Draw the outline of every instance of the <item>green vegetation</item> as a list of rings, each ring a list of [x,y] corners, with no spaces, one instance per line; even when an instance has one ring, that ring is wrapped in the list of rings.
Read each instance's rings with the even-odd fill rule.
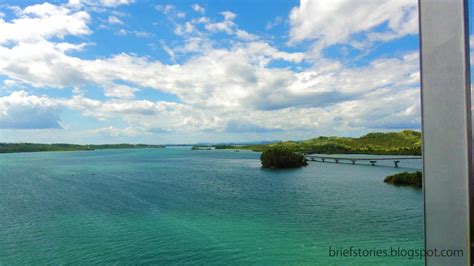
[[[228,145],[215,145],[214,148],[217,149],[236,149],[236,146]]]
[[[307,161],[302,154],[295,153],[294,151],[285,148],[279,147],[270,147],[262,153],[260,158],[263,168],[295,168],[305,166],[307,165]]]
[[[297,152],[306,153],[333,154],[367,154],[390,155],[421,155],[421,133],[416,131],[409,130],[405,130],[400,132],[377,133],[370,133],[358,138],[344,137],[327,137],[323,136],[303,141],[294,141],[278,142],[270,144],[266,144],[242,146],[227,146],[228,149],[247,149],[255,151],[262,152],[268,148],[273,147],[280,147]]]
[[[0,143],[0,153],[6,153],[29,152],[54,151],[74,151],[87,150],[110,149],[118,149],[141,148],[164,148],[164,146],[158,145],[132,144],[114,144],[92,145],[63,144],[60,143],[52,144],[24,143]]]
[[[194,146],[190,149],[193,150],[212,150],[212,147],[208,146]]]
[[[422,187],[422,174],[420,171],[416,171],[418,172],[412,173],[404,172],[388,176],[384,179],[384,182],[396,185],[407,186],[408,186]]]

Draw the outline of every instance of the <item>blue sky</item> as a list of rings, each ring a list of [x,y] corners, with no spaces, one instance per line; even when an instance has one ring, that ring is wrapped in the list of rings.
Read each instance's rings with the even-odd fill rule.
[[[302,139],[323,135],[357,136],[372,131],[388,131],[420,128],[417,0],[378,1],[322,0],[232,1],[71,0],[67,1],[0,1],[0,142],[143,143],[180,143]]]

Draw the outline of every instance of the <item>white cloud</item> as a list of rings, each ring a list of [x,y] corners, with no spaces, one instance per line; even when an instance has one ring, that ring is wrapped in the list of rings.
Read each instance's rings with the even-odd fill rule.
[[[25,91],[16,91],[7,96],[0,97],[0,128],[5,129],[5,128],[16,129],[35,129],[58,128],[62,128],[56,103],[52,100],[46,97],[41,97],[28,95]]]
[[[136,128],[131,127],[123,128],[117,128],[110,126],[109,127],[105,127],[96,129],[94,131],[95,134],[104,135],[112,137],[124,137],[122,136],[130,137],[134,137],[140,135],[148,133]]]
[[[143,38],[150,38],[154,35],[152,33],[144,31],[133,31],[133,33],[136,37]]]
[[[123,36],[129,35],[133,35],[139,38],[149,38],[153,36],[153,34],[149,32],[144,31],[140,31],[132,30],[132,31],[124,29],[119,29],[116,33],[116,35]]]
[[[57,6],[47,3],[27,7],[18,11],[19,18],[7,22],[0,19],[0,44],[5,43],[12,42],[16,43],[21,42],[35,42],[54,37],[63,38],[68,35],[86,35],[92,33],[87,24],[91,18],[86,11],[72,11],[64,6]]]
[[[113,8],[122,5],[127,5],[131,4],[135,2],[135,0],[69,0],[67,4],[67,6],[73,7],[76,8],[80,8],[84,5],[88,5],[94,7],[102,7]]]
[[[59,100],[56,104],[77,110],[88,116],[101,120],[106,120],[113,117],[119,117],[131,124],[146,129],[160,128],[190,132],[194,130],[210,130],[225,131],[230,120],[245,121],[244,117],[265,128],[282,130],[318,128],[324,125],[329,126],[337,122],[342,126],[351,127],[361,127],[365,124],[371,127],[394,127],[407,117],[413,127],[416,123],[416,113],[408,112],[417,108],[413,103],[417,97],[396,106],[397,100],[402,98],[394,95],[415,95],[403,93],[409,89],[417,89],[419,80],[417,69],[417,54],[408,54],[399,59],[380,59],[365,67],[347,69],[337,63],[328,62],[324,65],[299,72],[281,69],[272,69],[264,67],[274,58],[284,58],[288,60],[300,60],[298,55],[281,52],[260,42],[251,45],[236,47],[233,51],[215,50],[181,65],[170,66],[129,55],[119,55],[107,60],[83,61],[76,69],[83,70],[84,80],[93,81],[98,84],[104,84],[105,95],[116,99],[104,101],[92,100],[78,94],[69,100]],[[112,87],[115,80],[122,80],[140,87],[147,87],[178,95],[183,100],[182,104],[141,100],[131,100],[134,89],[127,86]],[[240,130],[252,128],[249,126],[239,126]],[[391,117],[391,124],[387,122],[386,117]]]
[[[213,49],[213,44],[211,40],[207,38],[203,37],[188,37],[184,40],[184,44],[180,46],[174,46],[172,47],[168,45],[163,41],[160,42],[164,51],[169,55],[172,61],[176,63],[176,58],[181,55],[198,54],[203,54],[208,52]]]
[[[177,35],[181,35],[181,36],[192,33],[196,30],[194,24],[190,23],[191,22],[187,22],[183,24],[177,24],[175,28],[174,33]]]
[[[390,129],[413,128],[418,128],[421,126],[420,121],[421,117],[420,110],[420,92],[419,87],[406,90],[395,91],[387,89],[383,89],[376,91],[370,93],[364,98],[335,105],[331,108],[337,117],[340,117],[346,126],[351,127],[356,127],[378,129]]]
[[[45,41],[34,43],[22,43],[11,48],[3,47],[0,46],[0,74],[10,77],[12,79],[21,81],[36,87],[56,87],[60,88],[71,85],[83,84],[87,78],[79,68],[82,61],[77,58],[68,56],[65,51],[75,48],[79,49],[81,45],[71,46],[65,49],[65,45],[61,43],[57,44]]]
[[[206,29],[212,32],[217,32],[222,31],[231,34],[233,33],[233,29],[235,26],[235,22],[234,24],[233,20],[236,16],[235,14],[229,11],[223,11],[225,12],[221,12],[221,14],[224,18],[224,20],[220,22],[212,23],[206,23],[205,26]]]
[[[175,55],[176,57],[174,50],[167,45],[166,44],[164,41],[160,41],[161,46],[163,49],[168,55],[171,59],[173,62],[175,59]]]
[[[166,111],[168,107],[173,107],[175,103],[159,102],[153,102],[146,100],[136,100],[123,98],[121,99],[113,99],[105,101],[94,100],[80,95],[76,95],[69,99],[57,99],[56,104],[82,111],[84,115],[96,118],[100,120],[104,120],[116,116],[147,116],[154,115],[158,113]]]
[[[77,95],[70,99],[58,99],[54,100],[57,105],[79,111],[85,116],[94,118],[101,121],[107,121],[114,118],[119,118],[123,120],[132,128],[137,129],[141,132],[156,132],[158,128],[167,131],[193,132],[212,129],[215,130],[222,126],[222,119],[215,114],[204,109],[196,108],[182,104],[160,101],[154,102],[146,100],[138,100],[121,98],[102,101],[90,99],[80,95]]]
[[[292,9],[290,16],[290,22],[291,26],[290,35],[290,44],[296,43],[306,40],[311,40],[315,41],[315,51],[318,53],[321,49],[334,44],[347,43],[351,43],[351,38],[355,34],[364,34],[368,41],[385,41],[411,34],[417,34],[418,30],[417,9],[417,0],[366,0],[354,2],[350,0],[323,0],[319,1],[301,0],[300,5]],[[373,29],[387,22],[387,29],[379,33]]]
[[[123,21],[118,18],[119,17],[113,16],[109,16],[108,20],[107,20],[109,24],[124,24]]]
[[[18,80],[5,79],[4,81],[3,79],[3,83],[2,81],[4,87],[7,88],[17,86],[21,86],[21,82],[17,81]]]
[[[191,6],[194,11],[199,13],[204,14],[205,12],[205,8],[195,3],[196,4],[194,4]]]
[[[176,6],[169,4],[165,4],[167,5],[157,5],[156,4],[155,9],[165,15],[169,21],[173,24],[177,24],[176,23],[175,19],[182,19],[186,17],[186,13],[177,9]]]
[[[247,32],[243,30],[238,29],[235,31],[235,35],[239,38],[244,40],[253,41],[258,39],[258,36],[255,35]]]
[[[337,102],[372,90],[389,86],[400,87],[412,86],[418,82],[418,58],[416,54],[408,54],[400,59],[393,58],[376,60],[366,67],[356,68],[345,68],[338,62],[326,61],[304,71],[296,72],[287,69],[267,68],[270,61],[279,60],[297,63],[302,61],[305,56],[301,53],[290,53],[281,51],[263,42],[254,42],[238,44],[228,50],[224,49],[210,49],[204,53],[180,65],[166,65],[160,62],[124,54],[117,55],[111,58],[98,60],[84,60],[64,54],[55,44],[46,42],[34,45],[21,45],[11,48],[0,48],[0,73],[12,79],[21,81],[37,87],[63,87],[73,85],[84,85],[92,82],[106,88],[112,87],[116,81],[125,81],[138,87],[152,88],[176,95],[187,104],[201,106],[227,108],[277,109],[292,106],[322,105]],[[119,95],[110,91],[107,95]]]
[[[137,89],[124,85],[113,85],[109,87],[105,87],[105,96],[109,97],[118,98],[132,98],[135,96],[134,93]]]
[[[99,3],[105,6],[110,7],[115,7],[121,5],[128,5],[134,2],[136,0],[99,0]]]
[[[58,113],[63,108],[75,110],[88,117],[103,121],[122,119],[126,124],[124,128],[102,127],[94,133],[121,137],[141,135],[160,130],[168,132],[219,132],[228,134],[250,132],[265,134],[290,131],[334,128],[348,131],[363,128],[392,128],[415,127],[419,124],[418,83],[418,55],[410,52],[398,57],[376,59],[364,66],[348,67],[338,61],[321,58],[313,65],[302,68],[295,67],[306,59],[304,53],[280,50],[257,36],[240,29],[234,22],[236,15],[227,11],[222,13],[223,21],[215,22],[205,16],[179,24],[176,29],[184,39],[182,46],[173,46],[160,42],[173,61],[182,54],[194,53],[180,63],[166,64],[161,61],[124,53],[98,59],[82,59],[71,52],[83,49],[88,43],[54,42],[50,37],[77,36],[90,34],[88,13],[67,7],[44,4],[17,10],[20,17],[15,20],[0,23],[0,27],[14,27],[19,30],[23,24],[37,18],[43,27],[24,34],[3,36],[3,43],[13,42],[13,45],[0,46],[0,75],[5,76],[4,86],[27,84],[33,87],[73,89],[73,95],[70,99],[33,96],[22,90],[0,98],[0,120],[5,127],[24,128],[29,123],[35,128],[62,128]],[[351,42],[351,33],[363,32],[371,41],[391,38],[390,34],[409,34],[407,17],[387,17],[383,14],[378,19],[369,16],[365,26],[350,26],[345,30],[340,30],[338,36],[322,31],[314,41],[328,45],[341,42]],[[292,24],[292,41],[312,40],[308,35],[322,22],[312,17],[308,23]],[[136,90],[154,90],[178,96],[180,103],[135,99]],[[209,36],[214,32],[225,32],[235,37],[226,48],[215,44]],[[102,88],[105,100],[88,99],[82,88],[90,85]],[[349,23],[359,23],[359,15],[355,7],[354,18],[345,18],[340,22],[333,22],[331,16],[326,16],[329,27],[344,27]],[[373,27],[388,22],[390,31],[374,34]],[[305,12],[301,7],[311,3],[303,2],[300,8],[292,11],[292,19],[301,18]],[[346,2],[339,1],[334,14],[346,14],[341,9]],[[160,6],[161,12],[177,12],[173,6]],[[140,35],[138,31],[123,29],[123,34]],[[286,67],[277,67],[271,62],[283,61]],[[390,2],[387,12],[400,5]],[[60,25],[49,23],[49,19],[64,22]],[[19,116],[31,117],[38,121],[24,120]],[[370,2],[363,2],[362,6],[370,6]]]
[[[214,33],[224,32],[230,35],[235,35],[238,39],[248,41],[254,41],[259,39],[258,36],[241,29],[240,30],[233,20],[236,18],[236,14],[229,11],[226,11],[219,13],[223,16],[224,20],[217,22],[212,21],[210,18],[204,16],[190,20],[183,24],[177,24],[175,30],[175,34],[182,36],[188,36],[193,33],[196,35],[200,35],[201,39],[203,34],[197,29],[197,25],[203,25],[205,29],[209,32]]]
[[[228,11],[224,11],[220,13],[222,14],[220,15],[224,16],[224,19],[227,20],[232,20],[236,18],[236,14],[232,12]]]
[[[117,35],[124,36],[128,34],[129,32],[128,31],[124,29],[119,29],[121,30],[117,31]]]

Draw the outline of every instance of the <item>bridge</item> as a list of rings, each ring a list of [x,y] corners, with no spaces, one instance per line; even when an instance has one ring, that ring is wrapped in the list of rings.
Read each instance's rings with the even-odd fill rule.
[[[352,157],[347,157],[339,156],[337,157],[329,156],[313,155],[309,154],[311,155],[305,155],[305,158],[310,161],[323,162],[331,162],[333,163],[346,162],[354,164],[359,161],[368,161],[372,166],[376,166],[377,161],[393,161],[395,168],[398,168],[399,166],[400,161],[405,160],[421,160],[421,156],[399,157],[373,157],[369,158],[369,157],[366,158],[362,157],[358,158]]]

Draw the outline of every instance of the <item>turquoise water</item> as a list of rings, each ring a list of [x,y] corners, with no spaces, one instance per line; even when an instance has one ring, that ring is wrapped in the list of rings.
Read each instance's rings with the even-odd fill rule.
[[[260,168],[259,154],[251,152],[215,151],[191,151],[186,148],[114,150],[7,154],[0,154],[0,264],[112,263],[127,264],[243,264],[368,265],[373,264],[398,265],[423,265],[421,259],[368,257],[329,257],[329,247],[379,249],[394,247],[419,249],[423,247],[422,190],[385,184],[383,178],[392,173],[420,168],[419,162],[401,163],[404,168],[312,162],[308,167],[292,170],[265,170]]]

